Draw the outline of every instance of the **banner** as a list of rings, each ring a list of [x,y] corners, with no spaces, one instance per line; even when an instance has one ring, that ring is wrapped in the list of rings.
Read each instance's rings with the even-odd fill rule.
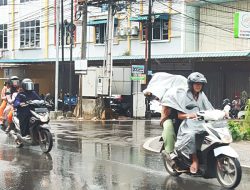
[[[237,38],[250,38],[250,12],[236,12],[234,15],[234,37]]]

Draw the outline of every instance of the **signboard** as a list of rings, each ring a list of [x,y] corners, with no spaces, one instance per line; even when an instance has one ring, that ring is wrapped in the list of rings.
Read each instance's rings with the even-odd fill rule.
[[[250,12],[236,12],[234,15],[234,37],[237,38],[250,38]]]
[[[132,65],[132,71],[130,71],[134,74],[143,74],[144,72],[144,65]]]
[[[131,76],[131,80],[136,81],[140,81],[143,80],[141,81],[145,80],[146,77],[144,76]]]
[[[88,65],[87,64],[87,60],[75,60],[75,74],[81,74],[86,75],[87,73],[87,69]]]

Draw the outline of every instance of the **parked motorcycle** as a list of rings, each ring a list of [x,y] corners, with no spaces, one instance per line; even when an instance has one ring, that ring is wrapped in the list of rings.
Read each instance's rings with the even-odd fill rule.
[[[50,133],[49,126],[49,112],[48,107],[51,107],[50,106],[46,101],[42,100],[30,100],[32,101],[27,101],[24,106],[29,106],[31,115],[32,115],[29,122],[29,128],[31,139],[27,139],[22,137],[20,131],[20,127],[19,122],[16,111],[14,111],[13,116],[13,121],[10,127],[9,135],[12,136],[19,147],[22,147],[24,144],[33,146],[40,145],[41,150],[45,153],[47,153],[51,151],[53,144],[52,134]]]
[[[192,162],[192,160],[184,155],[182,152],[175,150],[176,157],[172,160],[165,154],[161,154],[163,155],[164,163],[166,169],[169,174],[173,176],[178,176],[184,173],[194,176],[198,176],[206,178],[217,178],[220,184],[225,188],[233,188],[237,187],[241,180],[242,172],[239,160],[238,159],[238,155],[234,149],[229,146],[232,141],[232,137],[228,128],[227,121],[222,119],[224,116],[224,112],[219,110],[214,110],[210,111],[201,111],[197,113],[201,125],[205,130],[201,134],[197,134],[196,138],[199,143],[197,143],[197,154],[199,161],[199,171],[195,174],[190,173],[189,169]],[[165,149],[163,144],[161,151]]]
[[[245,107],[244,103],[242,106],[241,104],[240,110],[236,109],[236,107],[235,107],[233,102],[235,101],[233,99],[232,103],[227,97],[225,100],[224,98],[222,105],[222,109],[225,109],[225,107],[228,107],[226,108],[227,110],[228,108],[230,118],[235,119],[244,119],[245,117]]]
[[[114,114],[121,115],[129,117],[132,117],[131,106],[128,100],[128,97],[125,101],[125,98],[122,96],[116,96],[109,98],[109,103],[112,110]]]
[[[58,98],[58,109],[61,110],[65,111],[72,110],[74,109],[77,104],[77,96],[75,95],[71,96],[71,97],[70,99],[68,94],[65,94],[64,98],[64,102],[62,99]],[[47,99],[47,103],[48,101],[50,105],[51,105],[50,110],[51,111],[55,109],[55,99],[51,96],[49,95],[48,97],[46,94],[45,99]]]

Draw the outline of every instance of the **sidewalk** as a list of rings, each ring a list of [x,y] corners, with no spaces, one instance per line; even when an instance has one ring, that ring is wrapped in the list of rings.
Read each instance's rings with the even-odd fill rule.
[[[234,142],[229,145],[239,154],[239,160],[241,164],[241,166],[246,168],[250,168],[250,141],[241,141],[237,142]],[[144,143],[143,147],[148,150],[154,152],[159,152],[161,147],[161,143],[159,143],[159,140],[160,136],[156,137],[154,137],[149,139]]]
[[[250,168],[250,141],[240,141],[238,142],[234,142],[229,145],[234,148],[235,151],[239,154],[239,158],[241,165],[241,166],[245,167]]]

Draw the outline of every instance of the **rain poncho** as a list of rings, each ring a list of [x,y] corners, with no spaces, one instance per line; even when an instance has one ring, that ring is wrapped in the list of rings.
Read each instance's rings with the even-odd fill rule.
[[[182,122],[178,132],[176,144],[175,142],[175,148],[180,151],[189,158],[189,155],[196,153],[197,141],[195,137],[197,136],[195,135],[205,130],[201,125],[203,121],[200,121],[192,119],[187,119]],[[185,106],[182,112],[185,113],[195,113],[202,110],[211,110],[214,108],[208,100],[206,96],[203,92],[200,92],[197,100],[194,99],[192,93],[189,91],[187,91],[184,96],[183,100],[182,100]],[[194,105],[195,107],[191,110],[186,109],[187,104],[188,105]]]
[[[170,107],[184,113],[195,113],[201,110],[206,110],[213,109],[212,105],[208,100],[206,96],[203,92],[200,92],[197,102],[193,97],[192,93],[188,90],[187,79],[180,75],[174,75],[166,73],[156,73],[152,78],[147,88],[143,91],[144,93],[149,92],[154,96],[158,98],[162,105]],[[179,129],[177,137],[177,141],[175,145],[176,149],[181,151],[188,156],[196,152],[196,145],[195,134],[203,130],[201,127],[201,123],[202,122],[190,119],[188,120],[184,120],[181,125]],[[188,110],[185,106],[190,105],[196,106],[192,110]]]

